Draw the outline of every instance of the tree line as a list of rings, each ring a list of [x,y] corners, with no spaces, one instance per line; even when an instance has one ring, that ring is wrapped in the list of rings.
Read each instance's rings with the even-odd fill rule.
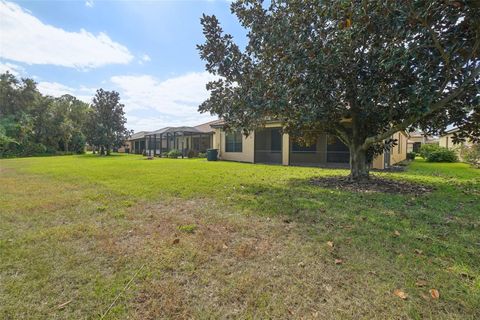
[[[120,103],[120,95],[114,91],[97,90],[91,104],[86,103],[69,94],[58,97],[44,95],[40,93],[34,80],[29,78],[18,79],[12,73],[7,72],[0,75],[0,157],[13,157],[38,155],[79,154],[84,153],[87,145],[101,154],[110,154],[111,150],[121,146],[130,133],[125,127],[126,121],[124,110],[124,105]]]

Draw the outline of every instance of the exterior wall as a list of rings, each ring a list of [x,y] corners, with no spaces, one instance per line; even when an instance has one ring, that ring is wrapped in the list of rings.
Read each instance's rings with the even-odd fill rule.
[[[118,152],[121,153],[132,152],[131,143],[130,141],[125,141],[124,145],[122,147],[118,148]]]
[[[384,154],[382,154],[374,158],[374,160],[372,162],[372,168],[376,169],[380,169],[380,170],[384,169]]]
[[[220,160],[236,161],[243,162],[254,163],[255,146],[254,143],[254,132],[247,136],[242,136],[242,152],[225,152],[225,133],[221,128],[216,128],[212,138],[212,148],[220,150],[218,154]],[[399,144],[391,150],[390,157],[390,164],[392,165],[405,160],[407,152],[407,142],[408,140],[406,134],[402,132],[397,132],[393,137],[399,140]],[[295,161],[292,161],[292,140],[288,134],[283,134],[282,139],[282,165],[295,165]],[[322,154],[326,164],[326,153],[327,135],[321,135],[317,142],[317,150],[323,150]],[[384,169],[384,156],[383,154],[376,157],[373,161],[372,168],[379,169]],[[266,125],[267,128],[278,127],[278,124],[273,123]],[[317,163],[319,160],[318,155],[317,156],[313,163]],[[304,155],[300,155],[300,157],[308,157],[308,154]],[[308,159],[300,159],[305,161],[305,163],[308,163]]]
[[[390,152],[390,165],[393,165],[402,161],[406,160],[407,156],[407,148],[408,140],[406,135],[402,132],[398,132],[393,135],[393,138],[398,140],[397,143],[398,143]]]
[[[450,149],[457,149],[464,145],[469,146],[473,145],[471,144],[473,143],[469,140],[465,141],[467,142],[457,144],[453,143],[453,133],[450,133],[440,137],[439,144],[439,146],[444,147]]]
[[[225,152],[225,132],[220,129],[215,129],[214,140],[214,148],[219,150],[219,159],[224,160],[254,163],[254,135],[253,131],[249,136],[242,135],[242,152]]]
[[[461,154],[461,147],[463,146],[467,146],[469,147],[473,145],[472,141],[470,140],[465,141],[467,142],[459,143],[457,144],[453,143],[453,133],[450,133],[440,137],[439,144],[439,146],[447,148],[455,151],[460,160],[463,161]]]

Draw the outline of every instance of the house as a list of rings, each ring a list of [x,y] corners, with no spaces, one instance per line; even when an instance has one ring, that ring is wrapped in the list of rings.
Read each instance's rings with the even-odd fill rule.
[[[460,159],[462,160],[461,149],[463,147],[469,147],[473,146],[473,142],[470,140],[466,140],[468,141],[458,143],[454,143],[453,140],[454,133],[458,132],[460,130],[459,129],[455,127],[446,131],[444,135],[440,136],[439,143],[440,146],[449,149],[455,150]]]
[[[408,145],[407,152],[414,152],[419,153],[420,149],[423,144],[434,144],[439,142],[438,138],[437,138],[433,136],[429,136],[419,131],[414,131],[409,134]]]
[[[131,146],[132,153],[143,154],[150,156],[160,156],[165,153],[175,149],[181,152],[182,156],[186,156],[191,152],[196,153],[203,152],[212,147],[214,130],[211,126],[220,120],[216,120],[193,127],[184,126],[180,127],[166,127],[151,132],[143,131],[133,134],[129,141]]]
[[[213,136],[213,148],[219,149],[219,159],[224,160],[254,163],[328,167],[349,168],[349,149],[336,136],[321,133],[315,144],[307,146],[299,144],[287,134],[281,132],[281,122],[268,122],[264,128],[256,130],[245,136],[240,130],[234,131],[225,131],[223,121],[219,121],[210,125],[216,130]],[[383,169],[402,161],[406,159],[408,134],[404,132],[398,132],[392,136],[398,140],[398,145],[388,152],[376,157],[371,166],[377,169]]]

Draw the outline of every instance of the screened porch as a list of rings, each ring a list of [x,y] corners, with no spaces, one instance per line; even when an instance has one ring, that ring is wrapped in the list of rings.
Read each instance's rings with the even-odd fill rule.
[[[307,145],[299,143],[294,139],[290,138],[290,157],[289,161],[290,165],[307,166],[332,167],[333,168],[349,168],[349,156],[350,156],[348,147],[336,137],[328,134],[321,134],[314,144]]]
[[[172,150],[179,150],[184,158],[186,156],[192,152],[195,156],[200,152],[204,152],[212,146],[212,133],[208,133],[202,132],[193,127],[168,127],[150,133],[145,135],[145,145],[146,155],[151,156],[161,156]]]

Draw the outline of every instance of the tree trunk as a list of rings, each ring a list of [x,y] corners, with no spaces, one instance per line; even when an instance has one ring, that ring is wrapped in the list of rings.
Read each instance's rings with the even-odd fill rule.
[[[358,146],[350,146],[350,167],[351,171],[350,176],[350,180],[355,181],[367,181],[369,178],[369,167],[367,161],[366,151]]]
[[[105,149],[103,145],[102,145],[100,149],[100,155],[103,156],[105,155]]]

